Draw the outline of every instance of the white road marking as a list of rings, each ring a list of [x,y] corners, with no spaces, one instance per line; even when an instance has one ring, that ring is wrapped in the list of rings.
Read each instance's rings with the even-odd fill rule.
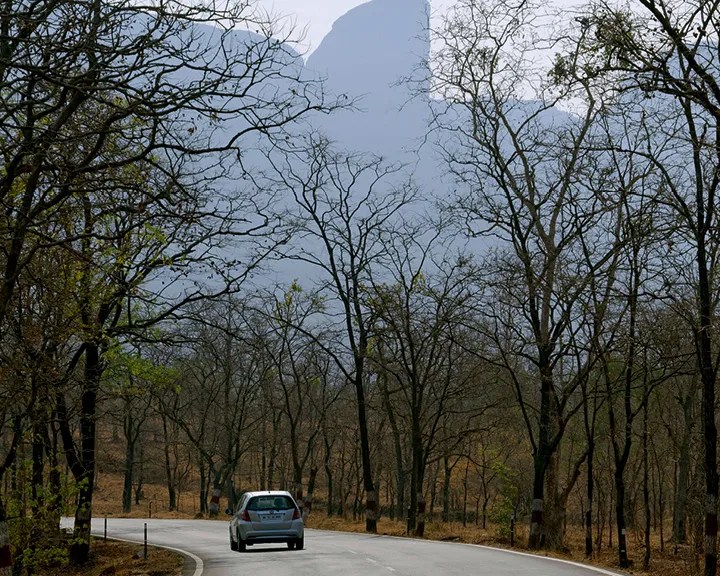
[[[387,566],[385,568],[390,571],[393,572],[394,572],[397,570],[391,567]]]
[[[358,553],[358,552],[351,550],[347,549],[349,550],[346,550],[352,554],[357,555]]]
[[[366,558],[367,561],[374,564],[377,564],[377,561],[371,558]]]
[[[525,557],[556,562],[578,567],[588,571],[592,571],[605,576],[624,576],[623,574],[611,571],[595,566],[574,561],[550,557],[508,549],[484,545],[458,542],[456,543],[450,543],[439,540],[422,539],[404,536],[399,536],[383,535],[383,538],[403,540],[411,540],[433,544],[442,545],[453,544],[461,546],[466,546],[492,550]]]

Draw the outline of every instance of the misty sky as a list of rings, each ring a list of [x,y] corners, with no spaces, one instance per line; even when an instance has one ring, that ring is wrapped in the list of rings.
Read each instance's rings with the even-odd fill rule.
[[[259,0],[260,4],[267,9],[279,14],[296,16],[298,28],[307,27],[306,46],[311,50],[317,48],[325,35],[329,32],[335,20],[352,8],[369,0]],[[452,0],[431,0],[432,10],[435,11],[450,4]]]
[[[298,29],[306,28],[306,35],[304,45],[307,50],[311,51],[317,48],[325,35],[329,32],[335,20],[354,7],[364,3],[369,0],[258,0],[260,5],[271,12],[295,18]],[[453,0],[430,0],[433,16],[441,13],[453,4]],[[562,7],[583,4],[584,0],[550,0],[550,4]]]

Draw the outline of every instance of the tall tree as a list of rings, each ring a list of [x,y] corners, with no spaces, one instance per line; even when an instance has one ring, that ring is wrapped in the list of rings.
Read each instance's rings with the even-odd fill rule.
[[[255,261],[250,257],[239,267],[219,254],[221,237],[251,236],[268,225],[255,198],[240,202],[224,177],[242,174],[241,165],[233,161],[245,152],[247,142],[276,137],[286,125],[314,110],[327,109],[320,88],[303,79],[297,55],[287,44],[273,37],[276,27],[245,1],[222,10],[171,3],[149,8],[133,2],[106,3],[99,0],[69,4],[50,0],[37,3],[12,3],[3,14],[0,47],[0,144],[3,161],[0,195],[3,205],[2,283],[0,287],[0,329],[4,324],[21,272],[43,250],[62,243],[78,276],[76,291],[80,346],[68,363],[68,375],[82,364],[80,438],[77,445],[69,427],[66,399],[57,397],[66,454],[80,490],[73,559],[80,564],[87,559],[95,458],[97,405],[110,333],[128,331],[121,311],[129,299],[139,299],[139,306],[165,304],[163,313],[146,315],[140,325],[151,325],[209,290],[197,281],[202,272],[227,282],[209,291],[226,291]],[[146,288],[151,277],[161,284],[159,268],[177,280],[193,266],[194,288],[168,291]],[[235,29],[252,27],[258,33],[240,32]]]
[[[557,497],[557,451],[570,418],[582,407],[576,396],[593,363],[577,320],[589,282],[606,276],[616,248],[612,242],[603,244],[604,231],[612,230],[619,198],[611,194],[598,197],[579,175],[593,170],[594,154],[590,153],[595,121],[604,104],[589,84],[547,84],[548,72],[537,65],[538,52],[553,45],[553,33],[536,34],[544,18],[536,3],[499,0],[483,3],[461,0],[436,33],[440,41],[431,61],[434,91],[439,91],[449,104],[437,112],[434,125],[448,136],[443,149],[451,172],[459,185],[452,211],[460,216],[464,231],[494,241],[486,262],[486,303],[481,309],[483,331],[497,352],[494,361],[503,369],[520,405],[532,447],[534,467],[533,502],[529,541],[531,548],[562,546],[562,504]],[[578,97],[586,97],[585,105],[571,114],[562,107]],[[592,238],[591,262],[582,257],[583,244]],[[537,384],[528,388],[528,378]]]
[[[173,415],[176,424],[182,429],[202,461],[211,483],[212,494],[208,511],[213,517],[218,515],[220,498],[225,489],[231,506],[235,507],[235,495],[232,480],[241,459],[252,447],[254,440],[253,434],[262,419],[262,411],[257,409],[261,391],[271,369],[269,362],[256,346],[248,345],[244,339],[242,311],[245,303],[229,297],[225,302],[207,303],[198,309],[196,318],[183,327],[193,343],[185,347],[192,351],[182,359],[177,384],[183,408]],[[201,501],[208,495],[201,493]]]
[[[315,267],[322,273],[318,278],[320,294],[327,296],[328,316],[334,320],[334,329],[338,331],[341,348],[329,351],[338,366],[355,390],[363,484],[366,500],[366,528],[368,532],[377,532],[378,496],[373,475],[366,399],[367,363],[371,344],[370,337],[373,315],[366,303],[365,292],[371,268],[385,257],[384,242],[394,232],[398,212],[408,205],[413,195],[411,187],[393,181],[393,175],[398,173],[398,167],[387,166],[380,158],[364,158],[336,152],[325,138],[310,134],[299,147],[277,147],[268,158],[274,168],[266,174],[266,183],[290,196],[285,221],[295,234],[296,242],[283,253],[284,257]]]
[[[331,386],[333,375],[332,361],[323,351],[323,336],[311,325],[323,306],[322,299],[311,293],[306,293],[297,281],[293,281],[290,286],[278,294],[261,294],[258,304],[260,314],[247,321],[247,332],[254,334],[254,341],[268,358],[273,376],[267,385],[275,388],[277,392],[268,394],[274,409],[283,415],[288,427],[295,496],[305,515],[309,514],[312,504],[313,457],[322,427],[317,423],[326,421],[328,411],[336,399],[341,388]],[[303,481],[308,462],[312,465],[307,497],[303,490]]]
[[[404,420],[404,428],[408,430],[411,453],[410,498],[408,528],[420,536],[424,535],[426,502],[424,490],[426,467],[437,445],[443,418],[453,414],[462,420],[465,436],[469,437],[485,405],[489,406],[494,399],[487,382],[475,376],[484,372],[478,365],[480,361],[467,350],[466,336],[461,327],[472,312],[475,268],[467,257],[451,253],[443,258],[435,244],[443,226],[439,223],[430,233],[426,222],[413,225],[407,223],[408,231],[386,241],[387,263],[374,273],[370,304],[378,318],[372,330],[375,343],[372,359],[378,365],[377,370],[390,380],[383,385],[391,427],[398,416]],[[458,401],[472,396],[484,400],[476,403]]]
[[[720,7],[717,3],[698,0],[638,0],[636,11],[604,2],[597,2],[580,22],[593,31],[584,47],[595,59],[591,69],[623,88],[647,96],[659,96],[664,105],[673,109],[675,118],[666,117],[664,126],[675,126],[677,135],[688,144],[672,146],[673,153],[658,144],[653,151],[653,156],[663,174],[663,183],[668,192],[663,202],[670,207],[681,224],[677,242],[692,246],[694,253],[695,288],[697,306],[694,323],[696,351],[702,389],[705,485],[705,576],[715,575],[717,569],[718,505],[717,428],[715,411],[717,360],[713,352],[715,337],[713,328],[715,255],[718,242],[716,234],[718,171],[720,160],[720,86],[717,40]],[[685,161],[677,163],[680,153]]]

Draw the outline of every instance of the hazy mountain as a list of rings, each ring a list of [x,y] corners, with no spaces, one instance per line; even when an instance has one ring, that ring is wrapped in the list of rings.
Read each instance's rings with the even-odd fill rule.
[[[428,27],[429,4],[427,0],[372,0],[351,10],[334,23],[333,28],[307,62],[307,68],[325,78],[327,88],[334,94],[346,94],[357,101],[358,111],[333,114],[324,123],[323,127],[331,137],[349,148],[389,156],[397,160],[404,156],[403,152],[416,148],[420,138],[426,133],[428,110],[426,101],[422,97],[411,98],[420,87],[408,79],[419,77],[418,70],[421,63],[428,58],[430,47]]]

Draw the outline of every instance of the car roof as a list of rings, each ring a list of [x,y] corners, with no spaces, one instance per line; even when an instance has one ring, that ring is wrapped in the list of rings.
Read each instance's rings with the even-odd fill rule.
[[[289,491],[275,490],[270,490],[268,491],[257,491],[247,492],[244,494],[250,497],[261,496],[288,496],[292,498],[292,496]]]

